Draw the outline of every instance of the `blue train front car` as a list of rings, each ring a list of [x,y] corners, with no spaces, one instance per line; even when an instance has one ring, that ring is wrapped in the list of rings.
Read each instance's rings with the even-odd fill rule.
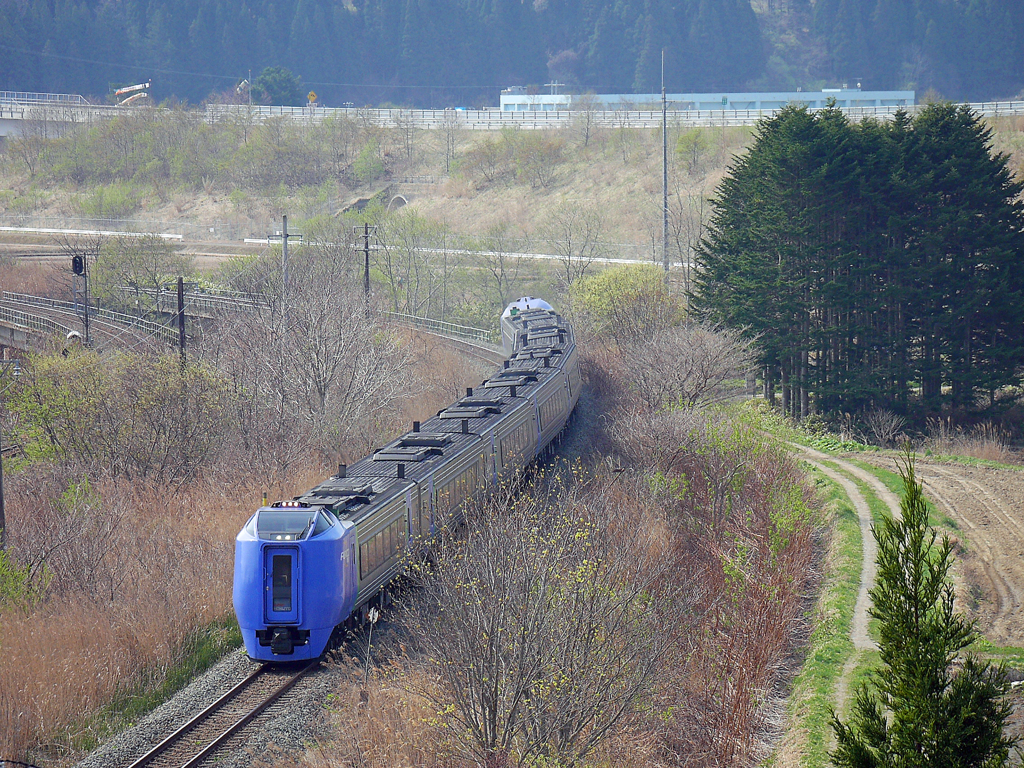
[[[335,626],[345,620],[353,610],[356,590],[354,526],[322,508],[295,501],[286,501],[260,508],[236,537],[233,602],[248,655],[255,660],[281,662],[317,658],[323,653]]]

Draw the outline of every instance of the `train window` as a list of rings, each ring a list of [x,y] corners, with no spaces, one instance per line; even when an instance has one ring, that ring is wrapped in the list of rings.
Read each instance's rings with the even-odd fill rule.
[[[531,426],[529,422],[524,422],[506,436],[501,442],[501,457],[502,467],[510,463],[523,460],[525,456],[526,449],[529,444],[529,430]]]
[[[311,535],[316,536],[328,530],[333,524],[327,514],[321,512],[317,517],[314,529]]]
[[[292,611],[292,595],[291,586],[292,572],[290,555],[273,555],[272,561],[272,599],[273,611],[287,613]]]
[[[259,539],[277,541],[293,541],[303,539],[313,526],[315,517],[319,512],[315,509],[266,509],[258,513],[257,526],[257,531]]]
[[[565,410],[564,399],[564,390],[560,390],[547,399],[539,408],[541,427],[542,430],[550,426],[553,422],[557,421],[561,414]]]

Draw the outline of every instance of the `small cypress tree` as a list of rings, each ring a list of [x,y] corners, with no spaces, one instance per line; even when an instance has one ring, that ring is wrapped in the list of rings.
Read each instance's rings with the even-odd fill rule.
[[[962,653],[978,636],[974,625],[954,610],[954,591],[947,574],[953,562],[951,541],[945,535],[937,546],[937,533],[928,526],[928,514],[920,483],[915,479],[913,458],[908,451],[900,470],[904,485],[901,521],[886,518],[874,534],[878,544],[878,574],[872,597],[871,615],[880,621],[879,649],[883,666],[857,691],[850,719],[845,725],[833,712],[833,725],[838,747],[830,754],[833,764],[840,767],[884,766],[894,768],[995,767],[1006,765],[1015,740],[1004,735],[1003,727],[1011,708],[1004,698],[1010,687],[1003,668]]]

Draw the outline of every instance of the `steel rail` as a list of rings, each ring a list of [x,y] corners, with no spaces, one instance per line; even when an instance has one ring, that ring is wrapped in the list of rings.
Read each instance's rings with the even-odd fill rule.
[[[194,768],[213,752],[229,738],[253,720],[274,703],[285,693],[292,688],[297,681],[314,668],[319,665],[319,659],[311,662],[290,678],[272,694],[256,707],[221,734],[191,760],[181,768]]]
[[[130,764],[129,768],[140,768],[152,762],[181,741],[183,737],[220,710],[240,693],[268,671],[269,666],[265,663],[143,755]],[[182,764],[182,768],[193,768],[198,765],[233,735],[248,724],[274,703],[300,679],[319,664],[319,660],[314,660],[291,676],[258,704],[212,740],[195,755]]]
[[[159,336],[170,342],[175,342],[178,338],[177,329],[122,313],[97,307],[89,307],[90,317],[95,320],[101,318],[108,321],[113,327],[138,331],[151,336]],[[77,307],[74,303],[26,294],[4,291],[1,298],[5,302],[47,308],[61,315],[80,316],[81,307]]]

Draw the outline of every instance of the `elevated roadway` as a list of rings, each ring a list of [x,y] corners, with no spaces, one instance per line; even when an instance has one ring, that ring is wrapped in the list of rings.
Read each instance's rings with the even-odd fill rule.
[[[291,107],[235,105],[207,105],[203,118],[209,123],[244,120],[259,122],[274,118],[317,124],[330,117],[347,117],[391,128],[410,127],[427,130],[500,130],[507,127],[517,127],[530,130],[568,126],[582,119],[604,127],[657,128],[662,124],[661,110],[512,111],[455,109],[433,110],[359,108],[331,108],[319,106]],[[33,134],[54,137],[76,125],[87,124],[125,114],[132,110],[154,108],[133,106],[125,107],[88,104],[81,96],[64,94],[40,94],[0,91],[0,137]],[[777,110],[710,109],[706,110],[670,110],[669,119],[672,124],[692,127],[754,125],[762,118],[774,114]],[[1024,116],[1024,101],[970,103],[971,108],[984,116]],[[850,107],[841,110],[853,120],[868,118],[889,119],[898,107]],[[919,107],[907,107],[912,115]]]

